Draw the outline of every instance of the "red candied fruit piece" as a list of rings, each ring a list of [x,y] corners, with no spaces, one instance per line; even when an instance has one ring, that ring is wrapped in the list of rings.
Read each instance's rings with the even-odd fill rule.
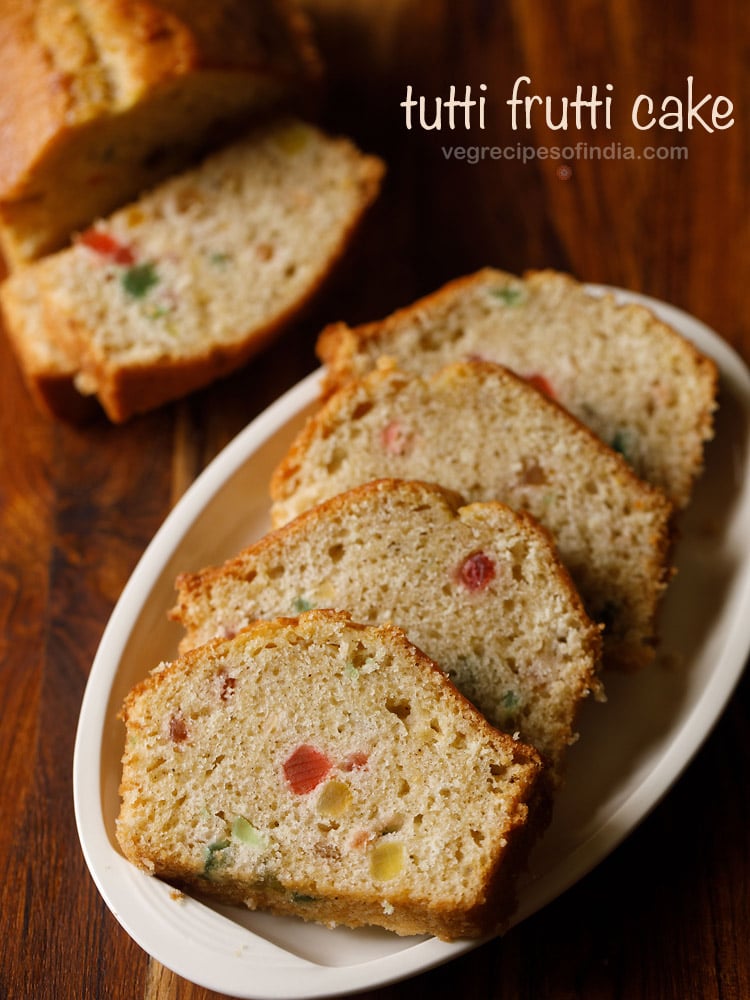
[[[388,423],[381,431],[381,442],[384,449],[390,454],[398,456],[405,454],[409,449],[411,442],[411,433],[395,420]]]
[[[365,770],[368,766],[368,755],[363,752],[353,752],[346,757],[340,764],[340,770],[344,772],[350,772],[356,770]]]
[[[226,701],[234,691],[236,684],[236,679],[226,674],[226,672],[222,670],[218,673],[217,677],[219,685],[219,696],[222,701]]]
[[[284,776],[292,792],[296,794],[304,794],[311,791],[326,778],[332,768],[332,763],[326,755],[311,745],[300,745],[290,756],[283,765]]]
[[[78,241],[95,252],[119,264],[130,265],[135,262],[135,257],[131,249],[118,241],[108,233],[95,227],[91,227],[79,235]]]
[[[458,569],[458,579],[465,588],[473,592],[484,590],[496,575],[495,562],[483,552],[477,552],[467,557]]]
[[[525,380],[535,388],[554,401],[557,397],[552,385],[546,377],[539,373],[536,373],[525,376]]]

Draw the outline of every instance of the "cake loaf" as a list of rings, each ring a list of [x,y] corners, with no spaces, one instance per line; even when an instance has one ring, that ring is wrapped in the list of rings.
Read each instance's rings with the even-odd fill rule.
[[[232,639],[209,643],[158,669],[128,695],[122,714],[127,727],[117,837],[125,856],[143,870],[222,901],[294,915],[331,926],[377,924],[401,934],[434,934],[447,939],[481,934],[501,926],[514,907],[514,884],[533,830],[533,799],[541,765],[534,750],[493,729],[433,664],[394,627],[359,625],[334,612],[312,611],[298,618],[256,623]]]
[[[568,276],[551,271],[532,272],[523,279],[488,268],[456,281],[382,321],[351,328],[340,322],[325,329],[319,339],[318,352],[328,369],[328,390],[372,369],[380,355],[391,356],[403,370],[427,375],[452,361],[478,358],[502,364],[529,379],[558,401],[631,463],[638,475],[665,491],[678,507],[686,506],[695,480],[702,468],[704,443],[711,437],[717,378],[715,363],[641,305],[617,303],[613,294],[595,295]]]
[[[45,0],[31,3],[17,0],[0,8],[0,239],[8,262],[15,266],[65,246],[72,233],[134,198],[165,177],[185,167],[199,149],[236,123],[296,100],[321,73],[305,15],[287,0],[213,0],[205,5],[188,0]]]
[[[347,139],[330,137],[297,119],[267,124],[208,158],[203,164],[165,182],[134,203],[82,233],[72,247],[15,271],[0,289],[6,322],[15,343],[23,327],[35,326],[35,339],[54,346],[49,366],[25,372],[37,397],[48,398],[47,387],[71,377],[83,395],[96,395],[110,418],[118,422],[189,392],[239,367],[298,313],[323,282],[342,253],[363,212],[378,192],[383,165],[377,158],[360,153]],[[25,319],[26,304],[31,298],[35,316]],[[37,295],[28,294],[36,282]]]
[[[575,722],[581,701],[592,691],[599,693],[600,634],[585,613],[581,601],[547,534],[529,515],[518,514],[496,501],[463,506],[461,498],[429,483],[382,480],[362,485],[329,500],[255,543],[221,566],[182,575],[177,580],[178,600],[172,615],[187,631],[179,649],[186,651],[215,637],[233,635],[254,620],[316,608],[347,610],[357,622],[397,624],[441,668],[493,725],[533,745],[556,774],[561,773],[565,750],[576,739]]]
[[[363,379],[346,385],[309,419],[272,477],[272,523],[280,525],[321,501],[355,485],[382,477],[411,478],[438,483],[461,494],[468,501],[500,500],[517,510],[527,510],[548,528],[591,616],[604,625],[605,664],[635,669],[652,659],[659,601],[668,580],[672,506],[661,492],[639,480],[627,463],[562,408],[524,380],[503,368],[482,361],[450,364],[428,379],[406,374],[385,364]]]

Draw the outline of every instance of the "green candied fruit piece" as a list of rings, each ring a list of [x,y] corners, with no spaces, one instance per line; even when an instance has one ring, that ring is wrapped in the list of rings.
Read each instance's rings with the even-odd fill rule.
[[[237,816],[232,823],[231,832],[232,839],[239,842],[264,851],[269,845],[268,837],[256,828],[243,816]]]
[[[501,301],[508,306],[517,306],[522,304],[525,299],[525,293],[522,287],[518,287],[507,286],[500,288],[494,288],[489,291],[492,297]]]
[[[231,254],[224,252],[211,252],[208,258],[210,263],[215,266],[221,267],[227,264],[232,258]]]
[[[222,839],[224,840],[215,841],[207,845],[205,851],[203,877],[210,879],[217,869],[224,865],[229,858],[223,853],[230,845],[230,840]]]
[[[627,432],[619,429],[614,435],[611,442],[612,449],[627,459],[628,457],[630,441]]]
[[[136,299],[142,298],[160,281],[155,266],[151,261],[134,265],[125,270],[121,278],[122,285],[127,294]]]
[[[296,904],[307,904],[312,903],[317,901],[317,898],[311,895],[300,893],[293,892],[291,895],[291,901]]]
[[[505,693],[502,699],[503,708],[510,711],[518,707],[520,703],[520,697],[514,690],[510,689],[505,692]]]
[[[299,597],[295,598],[292,604],[293,611],[298,614],[312,610],[315,608],[315,604],[300,595]]]
[[[290,155],[295,154],[302,150],[308,144],[310,137],[310,130],[302,123],[292,122],[278,133],[275,140],[280,149],[285,153]]]
[[[350,660],[348,660],[344,669],[345,675],[349,678],[356,681],[359,677],[359,670],[354,666],[353,662]]]

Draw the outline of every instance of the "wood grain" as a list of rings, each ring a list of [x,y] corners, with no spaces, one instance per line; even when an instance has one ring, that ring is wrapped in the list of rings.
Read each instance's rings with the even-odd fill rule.
[[[77,716],[88,672],[105,623],[134,565],[170,508],[218,451],[254,416],[317,364],[312,347],[325,321],[374,319],[451,278],[489,263],[514,271],[548,266],[566,269],[583,279],[626,286],[671,301],[713,326],[750,361],[750,327],[744,296],[750,265],[749,141],[748,137],[750,13],[746,5],[615,0],[609,4],[470,0],[307,0],[330,72],[321,120],[384,156],[390,167],[384,191],[339,279],[285,337],[242,372],[175,405],[115,428],[100,420],[78,430],[46,420],[30,403],[4,337],[0,341],[0,775],[2,786],[0,925],[0,998],[194,1000],[217,998],[151,961],[121,929],[95,891],[78,846],[72,805],[71,766]],[[362,994],[380,1000],[446,995],[555,1000],[685,1000],[746,1000],[750,995],[750,873],[748,779],[750,772],[750,682],[745,678],[707,744],[661,805],[607,861],[549,907],[502,938],[415,980]],[[574,137],[594,148],[616,139],[642,155],[649,144],[686,145],[689,157],[678,161],[570,159],[567,179],[552,160],[447,161],[444,145],[516,145],[504,100],[521,73],[531,77],[534,92],[559,100],[580,85],[612,83],[617,99],[611,136],[589,128]],[[736,126],[722,133],[640,134],[629,121],[629,107],[636,94],[682,94],[688,74],[704,92],[731,96],[737,112]],[[433,97],[457,85],[488,86],[486,130],[406,131],[400,104],[407,84]],[[522,141],[535,148],[562,144],[562,136],[539,122]]]

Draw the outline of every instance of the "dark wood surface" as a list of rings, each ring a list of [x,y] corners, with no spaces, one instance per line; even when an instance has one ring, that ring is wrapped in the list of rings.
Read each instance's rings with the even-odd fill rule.
[[[390,169],[384,193],[347,268],[314,310],[245,371],[186,400],[117,428],[100,421],[79,429],[49,421],[30,402],[4,339],[0,339],[0,781],[2,808],[0,827],[0,996],[4,998],[174,998],[202,1000],[212,995],[164,970],[129,939],[96,893],[79,848],[73,813],[71,768],[76,722],[88,672],[106,621],[134,565],[172,505],[208,461],[253,417],[315,365],[312,344],[324,321],[374,319],[450,278],[489,263],[514,271],[551,265],[584,279],[624,286],[671,301],[711,325],[750,362],[747,286],[750,273],[749,145],[748,140],[750,12],[744,3],[615,0],[612,4],[426,0],[310,0],[331,74],[321,117],[387,159]],[[744,1000],[750,996],[750,806],[750,687],[746,677],[699,755],[651,816],[596,870],[547,908],[505,936],[436,971],[365,995],[380,998],[443,996],[608,1000],[638,998]],[[551,132],[539,120],[533,132],[512,132],[506,99],[522,73],[532,78],[531,93],[573,97],[576,85],[614,84],[613,129]],[[570,145],[575,143],[686,146],[685,160],[571,160],[567,178],[554,161],[446,162],[440,147],[447,144]],[[735,102],[735,126],[723,131],[639,132],[630,123],[630,107],[637,94],[684,96],[689,74],[700,92],[727,96]],[[429,97],[483,82],[489,87],[485,130],[406,131],[400,104],[407,84]]]

